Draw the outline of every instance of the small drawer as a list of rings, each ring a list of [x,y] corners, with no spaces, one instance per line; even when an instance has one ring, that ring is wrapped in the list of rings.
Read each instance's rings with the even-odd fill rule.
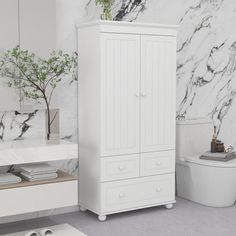
[[[139,155],[129,155],[125,156],[121,156],[111,157],[101,158],[101,181],[109,181],[125,179],[137,177],[139,176]]]
[[[56,183],[37,185],[8,189],[0,190],[0,217],[2,217],[20,214],[33,212],[51,209],[64,207],[73,206],[78,204],[78,183],[77,179],[72,181],[60,182]]]
[[[127,180],[108,183],[102,183],[102,212],[110,212],[121,211],[125,209],[138,208],[143,206],[164,204],[175,200],[175,178],[174,174],[167,174],[153,177],[149,177]]]
[[[175,172],[175,151],[165,151],[163,152],[145,153],[141,154],[141,166],[140,171],[141,176],[147,176],[159,174],[170,173]]]

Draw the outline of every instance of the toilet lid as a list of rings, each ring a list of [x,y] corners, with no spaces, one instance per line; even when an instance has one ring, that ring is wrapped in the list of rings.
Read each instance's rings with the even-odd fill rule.
[[[225,162],[209,160],[204,160],[199,158],[201,157],[198,155],[194,156],[185,157],[184,160],[187,162],[189,162],[201,165],[213,167],[230,168],[236,168],[236,158]]]

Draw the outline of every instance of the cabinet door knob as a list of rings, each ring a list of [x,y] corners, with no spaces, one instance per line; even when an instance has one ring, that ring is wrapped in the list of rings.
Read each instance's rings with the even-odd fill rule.
[[[119,170],[121,171],[125,169],[125,167],[123,166],[119,166]]]
[[[119,198],[124,198],[125,196],[125,194],[124,193],[120,193],[119,196]]]
[[[141,94],[142,97],[145,97],[146,95],[145,91],[144,93],[143,91]]]
[[[162,188],[158,187],[156,188],[156,192],[161,192],[162,190]]]
[[[140,93],[136,93],[135,95],[136,97],[140,97]]]
[[[160,166],[162,164],[159,160],[157,163],[156,161],[156,166]]]

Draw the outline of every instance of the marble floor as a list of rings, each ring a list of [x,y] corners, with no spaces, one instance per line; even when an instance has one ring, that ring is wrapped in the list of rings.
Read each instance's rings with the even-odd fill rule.
[[[58,224],[68,223],[77,228],[89,236],[170,236],[236,236],[236,206],[228,208],[213,208],[205,207],[182,199],[178,199],[174,209],[168,210],[162,207],[151,208],[142,210],[124,213],[109,216],[107,222],[99,222],[94,214],[87,212],[77,212],[32,220],[0,225],[0,235],[35,228],[50,226]]]

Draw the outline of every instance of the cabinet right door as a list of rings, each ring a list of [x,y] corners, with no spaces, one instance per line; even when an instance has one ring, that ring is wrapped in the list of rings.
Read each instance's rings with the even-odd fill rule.
[[[143,35],[141,38],[141,113],[141,152],[150,152],[175,149],[175,120],[176,88],[176,38],[167,36],[155,36]]]

